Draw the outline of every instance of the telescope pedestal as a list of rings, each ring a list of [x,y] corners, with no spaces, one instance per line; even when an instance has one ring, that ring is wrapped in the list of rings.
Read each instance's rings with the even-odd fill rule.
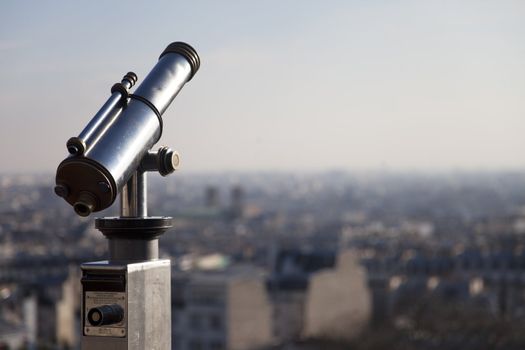
[[[96,219],[96,226],[109,240],[110,259],[106,261],[92,262],[82,264],[82,300],[81,315],[82,331],[81,350],[102,350],[106,349],[123,350],[141,350],[146,349],[171,350],[171,265],[169,259],[158,259],[158,237],[171,227],[171,217],[148,217],[142,218],[120,217]]]
[[[111,88],[111,96],[78,136],[70,139],[66,144],[70,155],[60,163],[56,175],[55,193],[71,204],[78,215],[83,216],[106,209],[113,204],[119,194],[121,200],[120,217],[97,219],[96,226],[109,240],[110,260],[82,264],[82,336],[81,345],[84,350],[124,349],[145,350],[171,350],[170,260],[158,260],[158,237],[171,226],[171,218],[147,216],[147,172],[154,171],[165,177],[178,168],[180,159],[178,153],[164,146],[152,152],[152,147],[159,141],[163,130],[163,114],[186,83],[191,80],[200,67],[200,59],[196,51],[188,44],[181,42],[172,42],[161,54],[157,63],[132,95],[129,90],[137,81],[137,75],[130,72]]]

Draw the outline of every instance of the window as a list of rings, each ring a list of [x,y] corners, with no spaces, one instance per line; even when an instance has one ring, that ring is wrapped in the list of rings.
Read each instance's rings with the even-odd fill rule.
[[[202,329],[202,319],[201,315],[197,314],[191,314],[190,317],[189,322],[191,329],[196,330],[198,330]]]
[[[214,340],[209,343],[209,350],[224,350],[224,345],[222,341],[218,340]]]
[[[213,314],[209,316],[209,328],[213,330],[222,330],[222,320],[219,314]]]
[[[189,349],[192,350],[204,350],[204,348],[202,342],[198,339],[191,339],[188,344]]]

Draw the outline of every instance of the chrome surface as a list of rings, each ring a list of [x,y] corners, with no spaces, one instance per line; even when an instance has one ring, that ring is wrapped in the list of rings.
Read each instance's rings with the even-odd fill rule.
[[[71,156],[62,162],[57,171],[56,184],[68,189],[68,192],[58,189],[58,194],[68,194],[64,199],[76,208],[77,214],[86,216],[95,211],[103,210],[111,205],[121,190],[129,192],[123,198],[123,216],[147,216],[145,190],[135,201],[129,193],[131,188],[126,184],[138,168],[142,159],[161,136],[161,122],[156,112],[163,114],[184,85],[192,76],[192,68],[187,58],[177,52],[166,52],[159,60],[152,70],[136,90],[134,94],[148,101],[155,107],[156,111],[146,102],[132,98],[124,107],[120,107],[121,93],[115,91],[78,137],[87,143],[85,153]],[[167,169],[175,168],[179,157],[173,158]],[[125,79],[121,82],[127,88],[132,85]],[[145,186],[145,177],[139,181],[138,186]],[[98,186],[102,182],[108,186]],[[83,198],[78,197],[84,192]]]
[[[122,94],[116,90],[99,110],[80,134],[78,138],[84,141],[88,148],[99,138],[100,138],[110,125],[119,112],[116,108],[122,98]],[[134,84],[125,76],[121,83],[126,89],[130,89]]]
[[[136,213],[138,217],[144,217],[148,216],[147,199],[147,173],[142,171],[136,171],[136,196],[137,194],[136,203]]]
[[[147,106],[142,102],[135,100],[131,100],[128,105],[122,112],[121,116],[115,120],[111,127],[96,144],[89,149],[85,156],[103,166],[111,175],[116,185],[117,189],[121,189],[130,178],[138,167],[142,158],[153,145],[159,137],[160,132],[159,121],[156,114]]]
[[[116,264],[105,262],[86,263],[81,266],[82,272],[95,274],[106,273],[121,274],[126,281],[125,302],[122,306],[125,311],[124,322],[124,337],[118,334],[105,336],[91,335],[82,331],[81,344],[81,350],[144,350],[148,349],[163,350],[171,350],[171,275],[170,260],[162,260],[143,262],[130,262],[123,264]],[[85,325],[87,306],[91,306],[90,301],[86,300],[87,291],[83,290],[83,297],[81,311],[81,319]],[[119,297],[120,293],[110,293],[108,298]],[[100,292],[104,292],[104,285],[100,285]]]
[[[153,104],[162,115],[191,76],[191,67],[186,58],[176,53],[168,53],[163,56],[137,89],[134,94],[145,98]]]
[[[129,213],[129,200],[128,185],[126,184],[122,189],[120,193],[120,213],[119,213],[121,217],[126,217],[130,216]]]
[[[86,145],[87,151],[91,146],[97,139],[101,137],[103,133],[109,126],[112,122],[118,115],[118,111],[116,107],[118,106],[122,96],[120,92],[114,92],[95,115],[78,136],[79,139],[83,140]]]
[[[131,178],[122,189],[120,197],[120,217],[147,217],[147,174],[142,171],[136,171]]]
[[[132,177],[123,187],[120,194],[120,217],[136,217],[136,194],[135,192],[136,186],[134,186],[135,178],[133,175]]]

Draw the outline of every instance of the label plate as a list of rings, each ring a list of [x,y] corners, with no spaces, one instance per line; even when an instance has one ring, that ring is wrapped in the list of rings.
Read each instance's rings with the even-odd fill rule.
[[[127,317],[126,298],[126,293],[122,292],[112,292],[90,291],[85,292],[84,311],[84,335],[87,336],[126,337],[126,321]],[[87,318],[87,315],[90,309],[101,306],[111,304],[118,304],[124,311],[124,316],[121,322],[115,324],[100,326],[91,326]]]

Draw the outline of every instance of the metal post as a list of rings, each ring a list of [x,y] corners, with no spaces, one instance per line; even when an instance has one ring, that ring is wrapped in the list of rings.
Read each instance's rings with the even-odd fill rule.
[[[166,147],[158,159],[158,151],[149,155],[150,166],[137,170],[121,191],[121,199],[120,218],[100,218],[96,220],[96,227],[108,238],[109,256],[108,261],[82,264],[83,301],[82,316],[83,327],[82,350],[137,350],[148,349],[171,350],[171,265],[168,259],[159,259],[158,242],[159,236],[171,227],[171,217],[147,217],[147,171],[158,170],[154,164],[165,164],[155,160],[172,158],[172,153]],[[149,283],[155,284],[152,289]]]
[[[120,217],[147,217],[147,175],[145,171],[137,170],[123,188],[121,192],[120,207]]]
[[[145,171],[138,169],[121,191],[121,216],[116,218],[100,218],[96,220],[96,227],[108,238],[109,261],[82,264],[83,305],[82,310],[83,334],[82,339],[82,350],[139,350],[148,349],[171,350],[171,265],[168,259],[159,259],[158,246],[158,237],[171,227],[171,217],[147,217],[147,179]]]
[[[147,173],[143,171],[138,170],[136,174],[136,193],[137,197],[136,199],[137,209],[136,213],[138,217],[148,217],[147,198]]]

